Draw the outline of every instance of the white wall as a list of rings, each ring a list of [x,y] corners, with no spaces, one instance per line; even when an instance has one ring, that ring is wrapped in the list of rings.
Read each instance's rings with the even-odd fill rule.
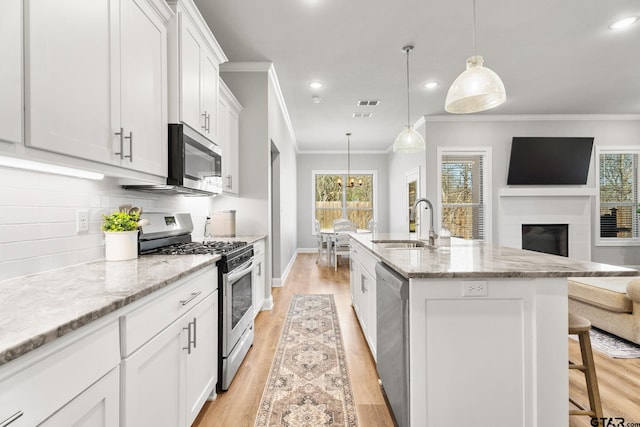
[[[439,146],[492,147],[492,199],[494,215],[492,219],[493,241],[498,244],[497,208],[499,190],[506,187],[506,182],[512,136],[585,136],[594,137],[594,154],[596,146],[637,146],[640,142],[640,119],[635,116],[490,116],[475,115],[462,117],[454,116],[426,116],[425,135],[427,146],[423,178],[423,195],[433,201],[437,200],[437,162],[435,148]],[[390,195],[390,216],[392,220],[391,232],[400,226],[395,218],[402,215],[396,206],[404,207],[396,194],[397,189],[404,188],[404,171],[420,163],[417,158],[408,158],[403,154],[390,153],[389,157]],[[619,265],[640,265],[640,247],[596,247],[592,238],[591,260]],[[596,188],[595,177],[595,162],[592,161],[588,179],[587,187]],[[594,204],[593,218],[597,218]]]
[[[284,104],[279,100],[279,91],[274,73],[269,80],[268,102],[269,120],[269,138],[271,143],[279,153],[276,163],[271,165],[272,169],[270,176],[273,189],[271,196],[273,207],[272,214],[273,222],[273,238],[274,242],[273,249],[274,254],[273,277],[281,278],[289,264],[295,256],[297,248],[297,230],[296,226],[297,220],[297,169],[295,140],[286,120],[288,113]]]
[[[172,211],[191,212],[194,222],[194,239],[203,235],[205,218],[211,198],[199,197],[167,196],[123,190],[114,179],[107,178],[101,181],[92,181],[74,178],[6,168],[0,168],[0,280],[7,279],[90,261],[104,259],[104,239],[101,231],[102,215],[115,211],[120,204],[129,204],[141,207],[146,211]],[[76,213],[79,209],[88,210],[90,222],[88,232],[76,233]]]
[[[220,74],[243,107],[240,117],[240,197],[220,196],[213,201],[213,209],[237,209],[237,232],[244,234],[264,234],[269,236],[267,243],[267,263],[269,267],[267,276],[277,282],[295,255],[297,230],[295,226],[296,222],[296,165],[294,136],[290,133],[286,123],[286,112],[279,102],[275,79],[271,67],[264,68],[249,65],[245,71],[238,71],[233,64],[229,64],[234,71],[224,71]],[[279,152],[280,213],[278,247],[272,247],[273,240],[271,224],[271,148],[272,142]],[[242,63],[237,66],[242,69]]]
[[[313,153],[307,154],[299,153],[297,158],[298,164],[297,176],[298,188],[297,222],[298,234],[297,248],[303,249],[316,248],[316,238],[312,234],[313,229],[312,216],[312,170],[346,170],[347,152],[336,154],[329,154]],[[351,170],[377,170],[377,187],[375,195],[377,198],[374,202],[377,208],[377,216],[378,228],[380,232],[387,232],[389,228],[389,193],[387,184],[390,180],[388,171],[387,154],[373,154],[351,153]]]

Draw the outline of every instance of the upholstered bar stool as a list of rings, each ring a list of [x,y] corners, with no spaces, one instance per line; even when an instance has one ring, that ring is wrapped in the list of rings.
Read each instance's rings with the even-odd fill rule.
[[[571,409],[568,415],[584,415],[599,419],[603,417],[602,407],[600,398],[593,356],[589,334],[591,327],[591,323],[587,318],[569,313],[568,322],[568,334],[578,336],[581,354],[581,364],[579,365],[569,360],[569,369],[578,369],[584,374],[589,402],[589,410],[570,397],[569,401],[579,409]]]

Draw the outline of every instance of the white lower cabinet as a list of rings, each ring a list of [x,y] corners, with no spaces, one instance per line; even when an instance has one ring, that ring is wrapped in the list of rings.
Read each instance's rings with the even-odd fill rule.
[[[176,289],[157,298],[122,318],[124,358],[122,362],[122,427],[147,427],[165,426],[178,427],[191,425],[205,402],[213,393],[217,379],[218,308],[217,269],[214,268],[181,285]]]
[[[377,357],[376,353],[377,331],[376,324],[377,320],[376,315],[376,286],[375,265],[379,260],[371,254],[368,250],[361,246],[353,240],[351,240],[350,263],[350,283],[352,303],[368,345],[375,361]]]
[[[253,297],[254,317],[260,312],[264,304],[266,289],[267,280],[266,282],[265,262],[266,258],[265,253],[265,239],[256,241],[253,245],[254,249],[254,266],[252,282],[253,292]]]
[[[62,426],[85,427],[114,427],[119,426],[119,395],[120,373],[119,367],[118,366],[98,381],[40,425],[38,427],[58,427]]]
[[[193,312],[186,316],[186,321],[192,325],[193,347],[185,353],[184,348],[182,353],[186,374],[185,394],[186,400],[186,425],[190,426],[197,416],[205,402],[211,395],[217,382],[218,332],[218,295],[217,290],[195,308]]]
[[[99,321],[81,328],[10,363],[0,366],[0,425],[9,427],[54,426],[108,426],[115,427],[119,425],[119,374],[118,367],[120,363],[118,321],[113,316],[109,322]]]
[[[39,348],[13,361],[0,366],[0,427],[119,427],[179,427],[191,425],[207,399],[213,397],[218,373],[218,311],[217,268],[213,266],[192,274],[169,286]]]

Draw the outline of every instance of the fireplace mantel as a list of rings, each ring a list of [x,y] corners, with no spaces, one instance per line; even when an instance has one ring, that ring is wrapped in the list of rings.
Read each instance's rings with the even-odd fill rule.
[[[568,187],[509,187],[507,188],[501,188],[498,193],[499,197],[557,197],[586,196],[594,196],[597,194],[595,188],[591,187],[580,187],[576,188]]]
[[[499,190],[498,219],[498,240],[500,245],[517,248],[522,248],[522,224],[569,224],[569,245],[568,256],[572,258],[589,261],[591,256],[592,205],[597,194],[595,188],[579,187],[510,187]]]

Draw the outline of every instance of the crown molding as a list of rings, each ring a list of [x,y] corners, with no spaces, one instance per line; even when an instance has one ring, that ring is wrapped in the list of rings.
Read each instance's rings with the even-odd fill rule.
[[[220,65],[220,72],[268,72],[272,68],[273,64],[272,62],[227,62]]]
[[[275,95],[282,112],[283,119],[288,130],[293,146],[295,152],[299,154],[299,149],[293,126],[291,120],[276,72],[274,64],[271,62],[228,62],[220,65],[220,72],[246,72],[267,73],[269,81],[274,90]]]
[[[635,121],[640,120],[640,114],[523,114],[521,115],[440,115],[424,116],[426,122],[474,122],[497,121]]]

